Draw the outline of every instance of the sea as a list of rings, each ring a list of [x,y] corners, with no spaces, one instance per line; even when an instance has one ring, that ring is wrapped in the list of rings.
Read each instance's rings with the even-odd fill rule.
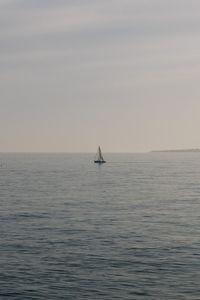
[[[85,299],[100,300],[128,299],[135,300],[200,300],[200,153],[154,153],[132,154],[104,154],[107,164],[99,165],[93,163],[94,155],[90,153],[86,154],[46,153],[0,153],[0,300],[13,299],[20,300],[39,299],[52,300],[56,299],[79,300]]]

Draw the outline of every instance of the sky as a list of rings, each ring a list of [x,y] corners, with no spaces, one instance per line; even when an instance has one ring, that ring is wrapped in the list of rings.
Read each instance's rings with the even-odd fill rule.
[[[100,143],[104,152],[141,152],[164,149],[200,148],[200,35],[200,0],[48,0],[0,0],[0,152],[95,152]]]

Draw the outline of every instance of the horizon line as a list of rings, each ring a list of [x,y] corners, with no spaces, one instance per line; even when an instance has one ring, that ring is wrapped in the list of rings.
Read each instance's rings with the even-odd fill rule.
[[[128,154],[143,154],[147,153],[166,152],[174,152],[183,151],[181,152],[191,151],[195,152],[196,151],[200,151],[200,148],[196,147],[192,148],[179,148],[171,149],[173,148],[163,149],[152,150],[140,151],[105,151],[102,153],[109,154],[123,154],[121,153]],[[97,153],[94,151],[0,151],[0,154],[92,154]]]

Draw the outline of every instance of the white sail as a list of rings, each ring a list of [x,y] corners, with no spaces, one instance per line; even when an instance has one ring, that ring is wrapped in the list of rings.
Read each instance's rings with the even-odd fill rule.
[[[98,151],[98,155],[99,153],[98,157],[100,161],[103,161],[104,160],[103,157],[100,146],[99,145]]]

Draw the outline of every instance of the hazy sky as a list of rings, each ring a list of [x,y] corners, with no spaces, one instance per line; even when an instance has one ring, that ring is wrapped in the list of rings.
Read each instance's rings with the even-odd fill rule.
[[[153,149],[183,148],[200,147],[200,0],[195,0],[0,0],[0,151],[96,151],[97,146],[101,144],[104,151],[129,152],[147,151]]]

